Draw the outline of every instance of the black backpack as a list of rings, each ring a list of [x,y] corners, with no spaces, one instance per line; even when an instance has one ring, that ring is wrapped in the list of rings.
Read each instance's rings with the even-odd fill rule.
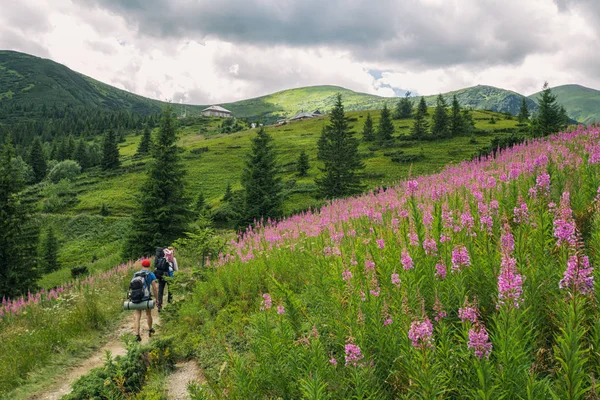
[[[129,298],[132,303],[140,303],[146,298],[150,298],[150,292],[149,288],[146,283],[149,271],[141,271],[136,273],[135,273],[129,284]]]
[[[155,262],[155,274],[159,277],[170,274],[169,273],[169,263],[165,257],[164,256],[164,249],[162,248],[157,248]]]

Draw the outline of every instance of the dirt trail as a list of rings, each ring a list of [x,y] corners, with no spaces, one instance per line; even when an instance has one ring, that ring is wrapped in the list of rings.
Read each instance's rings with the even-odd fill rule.
[[[127,351],[124,344],[120,339],[122,335],[133,331],[133,325],[134,315],[131,311],[121,322],[117,328],[111,333],[107,342],[99,349],[87,359],[82,360],[71,368],[63,375],[57,376],[54,383],[42,391],[30,397],[29,400],[58,400],[63,396],[71,392],[71,385],[80,377],[84,375],[94,368],[102,366],[106,359],[106,352],[110,351],[113,358],[119,355],[125,355]],[[142,314],[140,333],[142,337],[142,343],[147,343],[149,339],[145,313]],[[159,323],[159,317],[155,308],[152,312],[154,326]]]
[[[167,378],[167,395],[169,400],[181,400],[190,399],[187,388],[190,382],[202,383],[204,379],[201,370],[193,359],[192,360],[176,364],[175,371]]]

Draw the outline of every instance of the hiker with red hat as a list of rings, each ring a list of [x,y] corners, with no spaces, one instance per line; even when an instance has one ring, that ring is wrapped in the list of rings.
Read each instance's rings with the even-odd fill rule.
[[[157,279],[154,273],[149,270],[151,265],[150,260],[144,259],[142,262],[142,269],[134,274],[134,279],[141,277],[144,279],[144,294],[141,301],[146,301],[151,299],[153,293],[155,298],[158,298]],[[141,341],[140,330],[140,325],[142,310],[140,309],[134,309],[134,331],[137,341]],[[148,327],[150,336],[154,333],[152,315],[151,313],[152,309],[150,308],[145,310]]]

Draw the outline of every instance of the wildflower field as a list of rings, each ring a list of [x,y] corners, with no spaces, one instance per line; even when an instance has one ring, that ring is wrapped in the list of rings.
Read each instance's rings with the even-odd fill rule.
[[[134,263],[120,265],[108,271],[78,279],[52,289],[10,300],[4,299],[0,305],[0,398],[4,398],[10,390],[28,382],[29,374],[49,365],[61,355],[74,356],[80,355],[87,347],[96,345],[105,329],[119,320],[117,317],[122,309],[122,300],[125,296]]]
[[[596,398],[600,373],[600,323],[594,266],[600,261],[600,128],[591,126],[532,141],[498,153],[497,158],[477,160],[446,168],[443,172],[402,182],[398,186],[349,199],[334,201],[317,212],[308,212],[246,232],[204,274],[187,300],[165,316],[175,323],[165,328],[182,334],[181,346],[206,364],[207,385],[192,388],[193,398],[238,398],[383,399],[387,398],[566,399]]]

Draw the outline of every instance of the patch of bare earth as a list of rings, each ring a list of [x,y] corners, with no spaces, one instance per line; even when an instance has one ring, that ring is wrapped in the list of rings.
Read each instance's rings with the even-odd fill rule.
[[[190,399],[187,388],[190,383],[202,383],[204,379],[200,368],[194,360],[183,362],[176,364],[175,370],[167,379],[167,395],[169,400],[181,400]]]
[[[77,379],[86,374],[92,369],[102,366],[105,363],[107,351],[110,352],[113,358],[120,355],[124,355],[128,352],[123,342],[120,338],[124,334],[133,332],[133,325],[134,315],[132,311],[127,317],[123,319],[119,325],[110,335],[108,340],[105,345],[88,358],[81,361],[68,370],[65,374],[57,377],[55,382],[42,391],[31,396],[28,400],[57,400],[71,392],[71,386]],[[149,339],[145,313],[142,313],[141,328],[142,343],[147,343]],[[156,325],[159,320],[157,311],[153,309],[153,324]]]

